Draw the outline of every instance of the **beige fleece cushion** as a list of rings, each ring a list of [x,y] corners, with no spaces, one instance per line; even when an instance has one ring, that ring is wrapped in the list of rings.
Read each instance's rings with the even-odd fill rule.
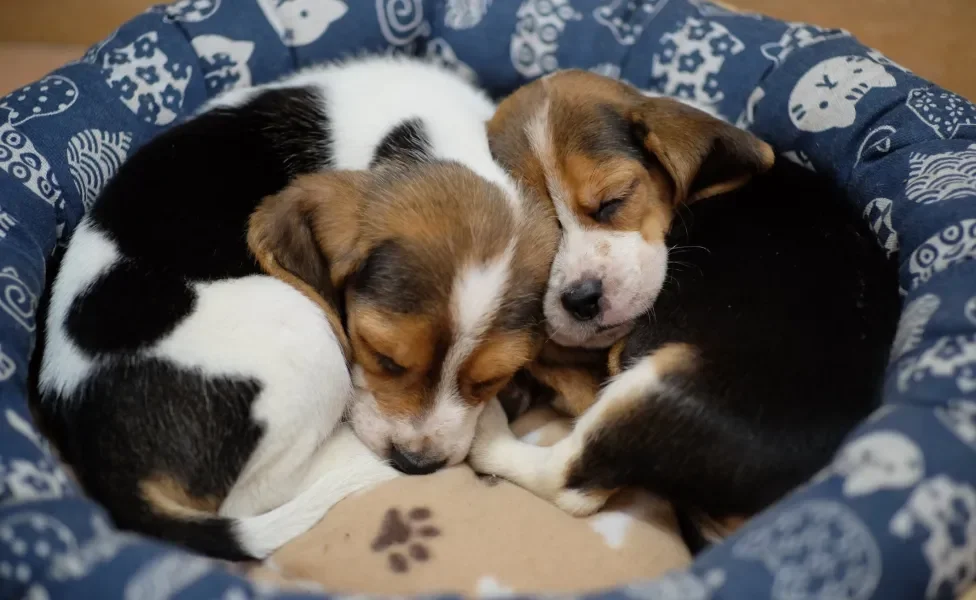
[[[575,518],[506,481],[476,476],[465,464],[424,477],[403,477],[339,503],[318,525],[277,552],[266,564],[250,572],[258,580],[313,582],[334,593],[418,594],[456,591],[470,596],[514,592],[576,592],[599,589],[650,577],[689,564],[689,555],[678,535],[671,506],[648,495],[631,493],[619,496],[603,512],[588,518]],[[570,424],[548,409],[537,409],[520,418],[513,427],[525,440],[542,445],[552,444],[568,432]]]

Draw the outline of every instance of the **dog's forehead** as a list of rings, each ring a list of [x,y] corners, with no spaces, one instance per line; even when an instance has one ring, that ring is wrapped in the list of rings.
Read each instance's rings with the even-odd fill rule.
[[[381,190],[385,196],[379,209],[366,216],[372,245],[349,284],[352,294],[380,309],[399,314],[423,314],[443,329],[444,335],[451,339],[466,335],[465,331],[485,331],[492,326],[508,330],[523,329],[541,321],[541,298],[555,248],[555,220],[536,208],[527,208],[516,216],[498,186],[477,177],[451,177],[400,180],[400,185]]]

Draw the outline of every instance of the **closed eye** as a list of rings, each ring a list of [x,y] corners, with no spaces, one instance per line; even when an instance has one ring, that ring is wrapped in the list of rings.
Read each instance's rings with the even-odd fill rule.
[[[471,393],[475,396],[481,396],[489,390],[501,384],[507,377],[500,376],[471,384]]]
[[[376,361],[382,369],[391,375],[396,376],[402,375],[406,370],[406,368],[396,362],[390,357],[380,353],[374,352]]]
[[[624,200],[623,198],[612,198],[601,203],[597,210],[592,213],[592,218],[598,222],[603,223],[608,223],[613,217],[623,204]]]
[[[624,204],[631,196],[639,184],[639,180],[635,179],[626,187],[618,194],[607,198],[603,200],[596,210],[591,213],[591,218],[600,223],[606,224],[610,222],[618,211],[622,208]]]

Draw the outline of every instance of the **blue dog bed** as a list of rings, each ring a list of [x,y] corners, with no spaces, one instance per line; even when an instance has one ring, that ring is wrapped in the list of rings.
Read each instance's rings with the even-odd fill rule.
[[[682,572],[600,595],[648,600],[950,598],[970,586],[976,573],[976,259],[976,178],[976,105],[917,77],[843,32],[731,12],[705,0],[185,0],[150,10],[129,22],[78,60],[0,100],[0,572],[0,598],[300,598],[253,585],[214,562],[159,543],[115,531],[103,510],[80,494],[32,426],[26,403],[28,362],[37,328],[35,313],[45,274],[45,260],[71,231],[118,165],[151,137],[184,118],[221,90],[270,80],[301,66],[362,51],[394,51],[427,56],[453,66],[500,97],[528,80],[567,66],[596,70],[650,90],[696,100],[772,142],[782,157],[825,175],[850,197],[899,268],[906,303],[885,387],[886,405],[854,433],[830,468]]]

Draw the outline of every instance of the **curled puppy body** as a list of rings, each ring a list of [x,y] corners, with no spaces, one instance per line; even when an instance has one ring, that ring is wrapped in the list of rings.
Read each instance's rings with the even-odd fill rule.
[[[773,162],[771,149],[747,133],[671,100],[643,98],[630,87],[588,73],[561,72],[521,89],[501,104],[489,129],[493,151],[514,175],[554,203],[564,231],[551,276],[544,312],[553,339],[567,346],[606,349],[609,380],[584,387],[563,375],[573,367],[535,362],[528,371],[563,395],[578,396],[562,406],[579,417],[572,435],[552,448],[531,448],[512,439],[498,409],[491,408],[482,419],[470,459],[477,470],[507,477],[578,515],[596,511],[618,487],[640,486],[671,499],[681,509],[717,520],[749,516],[775,501],[826,464],[846,434],[876,406],[898,313],[897,278],[870,233],[835,190],[803,169],[785,163],[762,175]]]
[[[545,258],[525,270],[520,226],[532,222],[533,207],[522,207],[512,181],[491,161],[483,124],[495,108],[482,93],[443,71],[417,62],[379,57],[312,69],[271,84],[232,92],[215,100],[199,114],[148,142],[123,165],[73,234],[52,287],[39,370],[39,398],[34,410],[90,494],[107,508],[119,525],[228,559],[261,558],[308,528],[341,498],[398,474],[341,422],[352,398],[370,393],[356,388],[347,365],[353,353],[340,316],[370,308],[343,293],[345,275],[368,264],[401,282],[425,276],[428,268],[397,254],[395,245],[382,245],[404,227],[393,217],[372,224],[367,239],[348,217],[351,211],[365,211],[366,199],[383,195],[407,219],[422,214],[445,239],[415,238],[419,247],[459,241],[442,221],[450,218],[473,229],[458,253],[475,272],[487,260],[506,269],[493,288],[476,278],[468,292],[493,298],[492,309],[505,304],[513,290],[526,297],[516,335],[539,307],[548,268]],[[278,219],[248,224],[263,197],[300,198],[305,189],[295,182],[310,174],[319,178],[316,214],[334,213],[328,239],[311,254],[306,222],[289,231]],[[314,273],[310,281],[266,275],[260,266],[276,267],[269,254],[300,275]],[[416,287],[404,301],[442,303],[438,290]],[[474,218],[493,213],[490,246]],[[465,431],[443,427],[443,445],[458,437],[466,453]],[[474,321],[495,326],[486,307]],[[375,168],[377,175],[333,170]],[[472,335],[470,360],[482,338]],[[438,339],[448,334],[446,327],[429,332]],[[406,169],[403,163],[420,160],[425,166]],[[288,263],[287,256],[306,260],[305,266]],[[516,275],[527,281],[523,290],[516,290]]]

